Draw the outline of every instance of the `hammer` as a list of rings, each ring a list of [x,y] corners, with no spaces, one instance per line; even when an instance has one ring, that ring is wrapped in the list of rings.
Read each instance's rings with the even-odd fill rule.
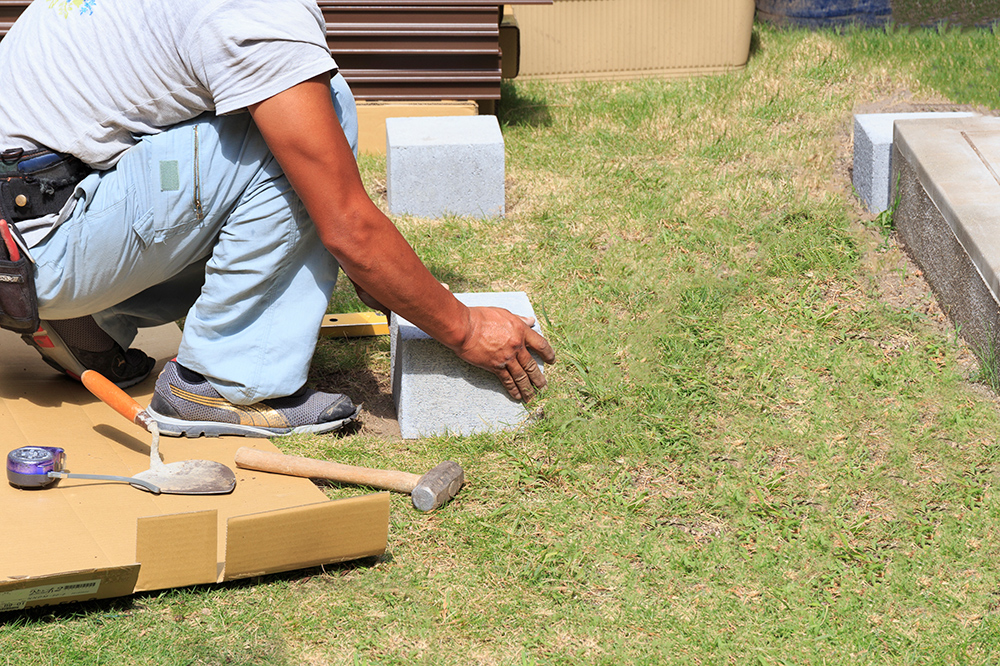
[[[410,494],[413,505],[418,511],[430,511],[443,505],[458,493],[464,482],[464,471],[457,463],[450,461],[442,462],[422,476],[399,471],[365,468],[244,447],[236,451],[235,459],[236,467],[303,477],[321,479],[366,486]]]

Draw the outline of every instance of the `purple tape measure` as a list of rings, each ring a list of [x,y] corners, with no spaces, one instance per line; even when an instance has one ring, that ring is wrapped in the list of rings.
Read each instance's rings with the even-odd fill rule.
[[[10,452],[7,457],[7,478],[11,485],[20,488],[38,488],[47,486],[55,482],[56,478],[49,475],[50,472],[62,472],[65,456],[64,448],[53,447],[29,446],[19,448]]]

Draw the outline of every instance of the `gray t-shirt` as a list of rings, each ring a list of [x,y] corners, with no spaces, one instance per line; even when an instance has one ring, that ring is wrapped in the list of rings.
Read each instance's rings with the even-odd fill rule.
[[[325,42],[325,22],[315,0],[34,0],[0,43],[0,149],[44,147],[74,155],[98,169],[110,169],[139,136],[152,134],[208,111],[224,114],[237,111],[336,67]]]

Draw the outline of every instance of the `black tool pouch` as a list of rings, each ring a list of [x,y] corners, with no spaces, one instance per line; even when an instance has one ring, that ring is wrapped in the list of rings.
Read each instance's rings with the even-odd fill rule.
[[[59,212],[73,193],[77,184],[92,170],[74,157],[42,149],[29,151],[14,149],[0,153],[0,218],[6,220],[13,236],[18,233],[13,223]],[[33,334],[40,325],[34,281],[34,266],[21,250],[17,260],[13,260],[6,242],[0,242],[0,327],[22,334]]]
[[[17,261],[11,261],[5,245],[0,252],[0,288],[0,327],[22,334],[33,334],[40,326],[34,282],[34,265],[22,254]]]

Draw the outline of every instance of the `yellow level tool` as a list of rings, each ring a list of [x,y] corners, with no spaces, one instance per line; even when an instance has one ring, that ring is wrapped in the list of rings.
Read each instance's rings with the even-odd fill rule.
[[[321,325],[320,335],[324,337],[355,337],[389,335],[389,329],[387,317],[383,313],[377,312],[361,312],[359,313],[350,313],[326,315]]]

